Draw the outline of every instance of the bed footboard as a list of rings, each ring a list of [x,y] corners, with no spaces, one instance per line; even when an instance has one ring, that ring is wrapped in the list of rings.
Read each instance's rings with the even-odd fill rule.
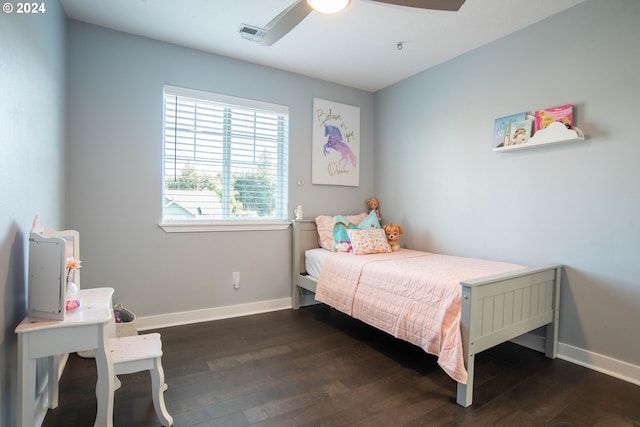
[[[557,353],[560,287],[562,265],[553,265],[539,268],[531,268],[514,273],[510,273],[462,282],[462,302],[461,329],[465,364],[468,374],[467,384],[457,383],[457,403],[465,407],[470,406],[472,402],[475,355],[484,350],[546,325],[546,357],[555,358]]]

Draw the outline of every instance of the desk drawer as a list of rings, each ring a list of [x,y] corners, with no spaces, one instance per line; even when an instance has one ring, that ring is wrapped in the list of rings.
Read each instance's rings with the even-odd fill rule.
[[[27,358],[32,359],[42,357],[93,349],[99,348],[99,332],[102,327],[102,324],[82,325],[53,329],[34,331],[27,334],[28,344],[28,353]]]

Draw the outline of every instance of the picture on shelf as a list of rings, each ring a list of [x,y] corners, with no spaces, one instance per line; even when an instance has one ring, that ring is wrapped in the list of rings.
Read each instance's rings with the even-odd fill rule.
[[[550,124],[554,122],[559,122],[564,124],[570,130],[573,126],[573,104],[568,104],[536,111],[535,116],[535,131],[546,128]]]
[[[510,123],[508,126],[508,142],[505,142],[505,146],[518,145],[527,143],[532,134],[533,123],[533,119],[526,119],[524,120]]]
[[[494,129],[493,147],[501,147],[508,144],[509,138],[508,131],[510,123],[525,120],[526,118],[526,112],[515,114],[499,118],[495,120]]]

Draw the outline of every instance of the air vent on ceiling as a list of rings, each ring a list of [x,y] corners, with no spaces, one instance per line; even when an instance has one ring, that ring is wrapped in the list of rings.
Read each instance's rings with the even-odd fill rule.
[[[239,32],[242,37],[250,41],[259,42],[266,36],[267,32],[265,29],[248,25],[243,23],[240,27]]]

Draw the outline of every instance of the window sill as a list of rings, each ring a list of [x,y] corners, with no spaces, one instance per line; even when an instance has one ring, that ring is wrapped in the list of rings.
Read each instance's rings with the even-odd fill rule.
[[[158,226],[168,233],[204,232],[219,232],[242,231],[266,231],[285,230],[292,224],[287,221],[263,222],[255,221],[229,221],[222,223],[200,222],[192,222],[180,222],[162,223]]]

